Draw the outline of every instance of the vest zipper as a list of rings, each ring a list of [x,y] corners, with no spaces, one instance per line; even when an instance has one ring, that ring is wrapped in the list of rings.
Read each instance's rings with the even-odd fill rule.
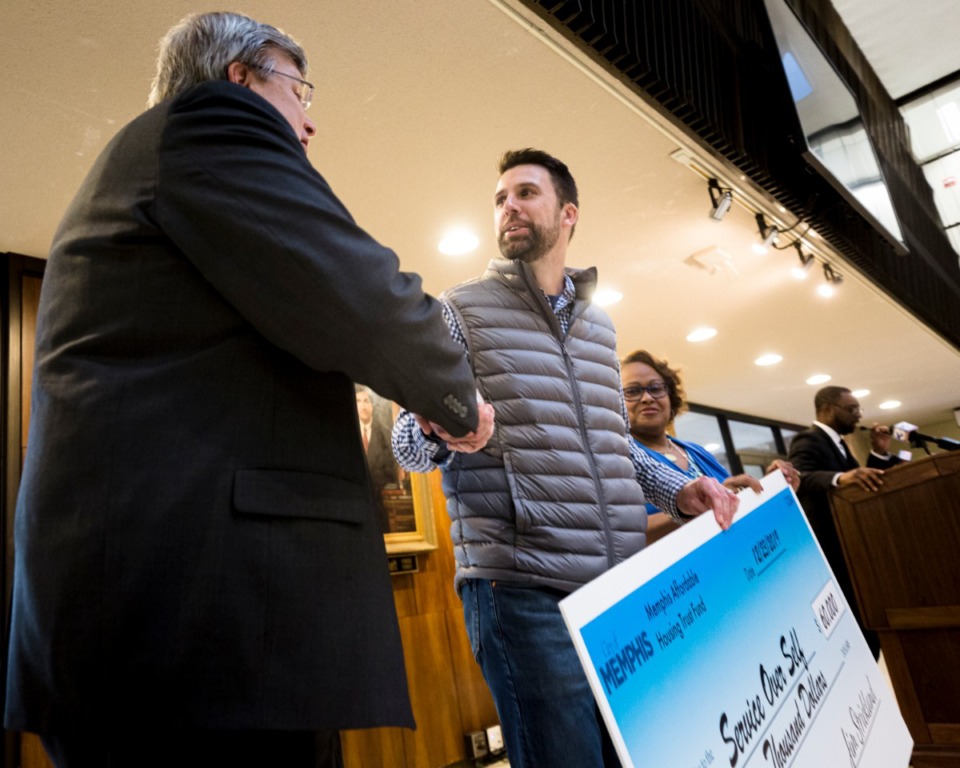
[[[599,475],[593,454],[591,450],[584,418],[583,406],[576,383],[576,374],[565,343],[565,337],[557,317],[539,286],[531,277],[529,267],[521,262],[517,264],[530,294],[539,301],[540,309],[551,326],[560,345],[563,359],[568,375],[568,381],[574,401],[577,421],[589,470],[595,487],[600,517],[606,541],[608,568],[612,568],[615,564],[613,537]],[[577,316],[575,307],[571,315],[571,323]]]

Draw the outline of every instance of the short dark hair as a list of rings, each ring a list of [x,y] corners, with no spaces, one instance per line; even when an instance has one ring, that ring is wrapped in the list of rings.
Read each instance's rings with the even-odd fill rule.
[[[550,173],[558,200],[561,206],[567,203],[572,203],[579,208],[578,192],[576,183],[566,164],[546,152],[531,148],[524,148],[517,150],[509,150],[502,155],[498,164],[498,170],[501,175],[511,168],[522,165],[538,165],[547,169]]]
[[[685,408],[685,393],[678,370],[670,367],[667,361],[656,358],[645,350],[638,350],[629,354],[622,359],[621,366],[633,363],[641,363],[653,368],[663,380],[667,388],[673,418]]]
[[[819,413],[826,407],[838,404],[840,399],[843,394],[852,392],[848,388],[837,386],[828,386],[821,389],[816,393],[814,403],[816,412]]]

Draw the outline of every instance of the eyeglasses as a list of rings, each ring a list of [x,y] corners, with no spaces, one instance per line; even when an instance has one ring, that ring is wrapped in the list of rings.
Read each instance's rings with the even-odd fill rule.
[[[624,399],[629,402],[641,400],[645,391],[653,398],[658,399],[665,397],[668,393],[668,388],[663,382],[657,381],[646,386],[636,385],[629,386],[623,390]]]
[[[301,103],[305,111],[309,109],[311,105],[314,92],[314,85],[300,78],[262,66],[255,67],[269,76],[269,74],[279,75],[298,82],[301,84],[298,94]]]
[[[860,404],[852,405],[842,405],[838,403],[833,406],[851,414],[862,413],[862,407]]]

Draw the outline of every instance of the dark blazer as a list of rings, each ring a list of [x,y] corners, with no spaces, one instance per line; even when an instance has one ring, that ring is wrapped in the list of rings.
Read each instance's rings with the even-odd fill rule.
[[[852,583],[832,516],[829,499],[833,487],[832,482],[835,475],[861,466],[853,455],[845,456],[827,433],[818,427],[814,426],[795,435],[790,447],[789,460],[800,473],[800,485],[797,495],[803,509],[844,594],[852,608],[858,623],[863,629]],[[875,658],[880,650],[875,632],[865,631],[865,635]]]
[[[383,533],[391,533],[391,528],[389,514],[383,502],[382,493],[386,485],[390,483],[397,484],[399,467],[394,460],[391,444],[391,428],[375,412],[372,420],[370,437],[366,453],[367,465],[376,504],[380,528]]]
[[[375,415],[372,421],[369,444],[367,448],[367,461],[372,483],[375,493],[379,494],[387,483],[398,483],[398,472],[399,468],[394,459],[391,443],[392,426],[385,423]]]
[[[57,232],[42,289],[29,445],[16,514],[16,564],[5,723],[7,727],[49,733],[127,725],[240,729],[304,729],[412,724],[402,654],[382,539],[366,474],[352,378],[461,435],[476,425],[475,387],[461,349],[452,342],[437,303],[422,293],[419,277],[399,272],[397,258],[362,231],[309,162],[289,125],[267,101],[242,87],[218,81],[202,85],[141,115],[119,133],[99,157]]]

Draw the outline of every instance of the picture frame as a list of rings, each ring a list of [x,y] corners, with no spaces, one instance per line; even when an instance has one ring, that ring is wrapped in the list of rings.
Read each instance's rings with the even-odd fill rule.
[[[388,555],[427,552],[437,548],[434,506],[437,502],[429,475],[407,472],[398,465],[393,456],[390,439],[394,423],[400,412],[400,406],[381,396],[365,385],[356,384],[357,411],[370,478],[379,513]]]

